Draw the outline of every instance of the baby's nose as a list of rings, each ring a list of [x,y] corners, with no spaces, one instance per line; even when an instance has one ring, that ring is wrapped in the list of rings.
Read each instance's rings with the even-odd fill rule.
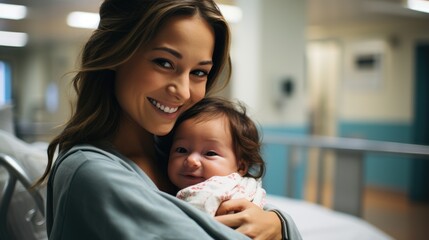
[[[186,159],[185,163],[188,167],[197,168],[201,166],[201,160],[200,162],[201,155],[198,153],[191,153]]]

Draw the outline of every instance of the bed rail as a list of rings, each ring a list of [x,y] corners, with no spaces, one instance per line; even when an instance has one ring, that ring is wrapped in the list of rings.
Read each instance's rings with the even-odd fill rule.
[[[28,191],[28,192],[32,197],[36,205],[37,209],[33,209],[29,211],[27,216],[25,216],[25,221],[29,222],[33,220],[35,213],[40,212],[44,216],[45,212],[44,205],[44,201],[42,196],[39,191],[34,190],[30,190],[32,182],[29,177],[25,171],[17,161],[13,158],[5,154],[0,153],[0,167],[4,167],[7,171],[8,177],[4,185],[3,190],[0,196],[0,239],[8,240],[9,239],[14,239],[7,226],[9,206],[10,206],[17,182],[20,182]],[[45,222],[36,223],[40,225]]]
[[[263,144],[276,144],[283,145],[288,148],[288,155],[286,156],[287,166],[287,196],[293,198],[296,163],[299,161],[298,156],[298,151],[303,149],[307,151],[311,149],[320,149],[318,160],[316,197],[316,203],[321,204],[323,196],[324,172],[324,166],[323,162],[326,151],[333,151],[335,155],[334,182],[333,186],[332,207],[335,210],[362,217],[363,202],[364,174],[363,169],[364,159],[367,153],[376,153],[400,156],[400,155],[429,160],[429,146],[401,143],[381,141],[347,138],[314,136],[300,137],[296,137],[272,135],[265,135],[263,139]]]

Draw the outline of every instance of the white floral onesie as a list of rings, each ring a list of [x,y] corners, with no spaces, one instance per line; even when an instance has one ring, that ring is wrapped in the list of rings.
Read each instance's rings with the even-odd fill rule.
[[[237,199],[244,198],[252,202],[262,208],[265,203],[266,192],[262,187],[261,179],[257,179],[248,177],[241,177],[237,172],[226,176],[214,176],[203,182],[190,186],[179,191],[176,196],[180,199],[182,199],[190,203],[201,210],[208,213],[213,216],[214,216],[220,204],[224,201],[231,199]]]

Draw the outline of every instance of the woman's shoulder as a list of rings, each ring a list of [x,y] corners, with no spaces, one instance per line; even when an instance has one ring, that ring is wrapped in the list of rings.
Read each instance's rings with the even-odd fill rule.
[[[54,178],[56,183],[54,186],[69,186],[70,191],[76,190],[80,192],[88,192],[102,188],[121,189],[125,185],[137,182],[142,186],[144,185],[153,187],[153,184],[143,172],[133,167],[125,160],[116,155],[96,147],[88,145],[81,145],[73,148],[61,155],[60,155],[55,164],[55,170],[52,177]]]
[[[129,164],[127,160],[106,150],[90,145],[78,145],[60,155],[56,161],[55,165],[60,168],[61,167],[72,169],[80,168],[80,167],[88,165],[104,165],[109,166],[105,164],[108,163],[115,165],[119,165],[130,170],[134,170]]]
[[[81,180],[92,182],[97,181],[108,180],[113,175],[136,175],[135,178],[142,174],[137,172],[125,159],[120,158],[120,157],[105,150],[89,145],[78,145],[63,153],[59,156],[55,163],[53,175],[55,175],[56,179],[61,178],[69,183]]]

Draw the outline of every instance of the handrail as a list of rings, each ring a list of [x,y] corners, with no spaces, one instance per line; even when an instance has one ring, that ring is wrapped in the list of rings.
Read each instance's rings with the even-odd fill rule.
[[[425,157],[429,158],[429,146],[412,144],[393,142],[370,140],[352,138],[330,137],[319,136],[303,137],[278,136],[276,135],[266,135],[263,139],[263,143],[270,143],[287,145],[301,147],[314,147],[338,150],[352,150],[368,152],[390,153],[395,154],[414,155],[420,157]]]
[[[323,159],[325,150],[333,150],[335,153],[335,158],[336,164],[334,169],[333,204],[333,209],[361,217],[363,202],[363,189],[364,185],[363,176],[364,172],[363,161],[366,153],[378,153],[385,154],[402,155],[420,159],[429,159],[429,146],[404,143],[381,141],[369,140],[353,138],[329,137],[319,136],[293,136],[265,135],[262,142],[264,144],[278,144],[291,148],[286,157],[287,166],[286,173],[287,178],[286,185],[286,195],[293,198],[295,175],[295,169],[298,158],[297,150],[301,148],[318,148],[322,150],[319,156],[316,190],[317,203],[321,204],[323,198],[321,190],[323,186],[324,176],[324,166]]]
[[[8,230],[7,225],[7,221],[8,209],[12,199],[16,184],[19,181],[28,191],[34,200],[38,209],[43,216],[45,215],[44,202],[43,198],[38,190],[30,189],[32,183],[25,171],[18,163],[15,159],[5,154],[0,153],[0,167],[5,167],[9,175],[7,180],[6,180],[4,188],[0,196],[0,235],[1,239],[12,239],[12,237]]]
[[[8,171],[10,175],[10,177],[13,177],[21,183],[28,191],[33,198],[39,209],[44,216],[45,211],[44,210],[44,202],[43,198],[37,190],[34,190],[30,189],[32,184],[32,182],[24,170],[17,162],[15,159],[5,154],[0,153],[0,166],[1,166],[5,167]]]

